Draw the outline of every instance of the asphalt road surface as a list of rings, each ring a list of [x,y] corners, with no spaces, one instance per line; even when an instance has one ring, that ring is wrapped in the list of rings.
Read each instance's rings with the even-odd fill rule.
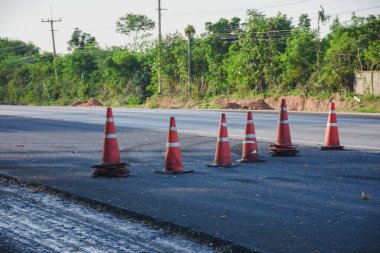
[[[161,129],[167,129],[170,116],[175,116],[179,131],[190,133],[194,133],[198,135],[216,136],[220,115],[220,111],[180,110],[150,110],[118,108],[113,110],[117,127],[131,127]],[[341,144],[350,147],[359,148],[380,149],[380,114],[374,115],[370,118],[364,116],[339,115],[339,109],[337,109],[338,113],[338,122]],[[105,108],[52,107],[0,106],[0,115],[24,116],[30,118],[38,118],[53,119],[93,124],[104,124]],[[292,139],[295,143],[299,143],[305,145],[315,145],[323,143],[327,119],[327,113],[295,113],[289,112],[289,119]],[[278,119],[278,112],[254,113],[254,120],[256,131],[258,138],[262,140],[273,141],[276,135],[276,131]],[[231,112],[227,114],[228,129],[230,137],[235,137],[242,138],[244,133],[245,121],[245,112]]]
[[[67,201],[52,196],[0,182],[0,252],[7,250],[9,252],[34,252],[38,253],[49,252],[87,252],[91,253],[102,252],[183,252],[192,253],[199,252],[206,253],[215,251],[205,246],[200,246],[193,242],[171,235],[159,230],[153,230],[143,225],[126,220]]]
[[[268,162],[257,164],[248,164],[226,169],[209,168],[204,165],[212,162],[215,150],[215,140],[220,113],[203,111],[116,109],[114,113],[122,159],[131,163],[131,176],[123,179],[93,179],[91,165],[100,162],[105,114],[105,108],[20,107],[0,106],[0,173],[43,184],[72,193],[187,227],[264,252],[380,252],[380,180],[379,119],[351,116],[337,117],[342,145],[353,145],[346,151],[324,152],[317,149],[315,142],[322,142],[327,115],[290,114],[290,121],[293,140],[299,141],[300,155],[293,157],[270,157],[267,153],[269,142],[264,141],[275,136],[277,115],[272,113],[267,114],[255,113],[254,118],[257,135],[263,139],[259,142],[260,154]],[[193,169],[196,173],[175,176],[153,174],[151,170],[163,168],[169,116],[177,116],[177,129],[183,129],[179,136],[185,168]],[[245,113],[228,113],[229,133],[237,137],[242,135],[245,118]],[[233,160],[241,157],[241,138],[230,138]],[[361,200],[362,191],[372,196],[370,200]]]

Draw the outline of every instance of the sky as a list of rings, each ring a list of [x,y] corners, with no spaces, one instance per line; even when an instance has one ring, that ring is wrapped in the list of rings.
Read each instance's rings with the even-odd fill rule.
[[[0,0],[0,36],[32,43],[39,47],[44,51],[52,51],[52,41],[49,23],[41,23],[42,19],[51,18],[50,7],[51,7],[54,19],[62,19],[61,22],[54,23],[55,33],[56,48],[57,52],[62,54],[67,52],[67,43],[76,27],[94,36],[101,47],[126,45],[129,37],[115,32],[115,24],[118,18],[128,13],[144,14],[157,23],[158,19],[157,9],[159,0]],[[161,8],[168,9],[162,11],[162,34],[182,32],[189,23],[195,27],[197,34],[204,32],[204,24],[209,21],[214,22],[222,18],[231,18],[235,16],[245,20],[246,9],[256,9],[264,13],[267,17],[274,16],[280,11],[293,19],[295,24],[302,13],[307,13],[311,17],[313,27],[317,26],[317,14],[322,4],[326,13],[332,17],[339,16],[341,21],[349,20],[353,11],[358,16],[366,16],[370,14],[380,15],[380,1],[374,0],[243,0],[161,0]],[[326,24],[321,30],[322,36],[328,32],[330,24]],[[153,32],[157,38],[157,28]]]

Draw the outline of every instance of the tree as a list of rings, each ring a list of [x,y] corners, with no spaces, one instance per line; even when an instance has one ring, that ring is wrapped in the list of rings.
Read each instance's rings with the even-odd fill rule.
[[[70,40],[66,43],[70,46],[68,48],[69,51],[73,51],[77,49],[82,49],[88,46],[97,46],[96,38],[91,35],[83,32],[78,28],[75,28]]]
[[[303,31],[308,32],[310,31],[311,24],[311,20],[308,15],[309,14],[301,14],[300,18],[299,16],[298,29],[302,29]]]
[[[331,30],[322,40],[318,38],[317,29],[311,29],[309,17],[305,14],[300,16],[295,28],[290,19],[280,13],[270,18],[255,10],[249,10],[247,14],[247,18],[241,23],[239,18],[226,19],[222,18],[214,23],[206,22],[206,33],[195,36],[195,28],[189,25],[182,33],[167,34],[162,41],[161,65],[156,57],[159,47],[153,45],[143,48],[139,52],[116,46],[105,49],[98,47],[94,37],[76,28],[68,44],[71,52],[57,58],[56,64],[59,75],[57,82],[54,73],[53,54],[40,52],[34,45],[20,41],[0,38],[0,102],[20,104],[71,104],[76,101],[93,97],[112,104],[121,105],[140,103],[157,91],[157,70],[161,75],[163,95],[170,96],[188,94],[195,98],[203,99],[216,95],[229,95],[236,92],[244,96],[267,92],[281,95],[294,89],[301,89],[305,95],[329,95],[333,92],[345,93],[351,90],[356,71],[380,70],[380,15],[370,15],[363,17],[352,15],[351,20],[341,23],[337,18],[331,22]],[[320,15],[320,22],[327,19],[322,8]],[[317,52],[320,52],[320,63],[317,67]],[[129,29],[128,34],[135,36],[134,30]],[[136,37],[144,33],[140,29]]]
[[[209,72],[207,57],[207,46],[205,38],[200,37],[198,38],[194,38],[192,42],[192,48],[191,53],[192,63],[192,96],[203,97],[207,91],[208,87],[206,80],[206,76]]]
[[[132,37],[133,43],[132,41],[131,49],[135,50],[138,46],[142,49],[141,47],[144,39],[152,35],[147,31],[149,31],[155,28],[155,22],[144,15],[138,14],[128,13],[117,20],[116,25],[116,32],[127,35],[130,39]]]
[[[370,15],[366,18],[353,15],[350,21],[342,25],[337,21],[334,22],[334,26],[331,33],[327,39],[328,47],[324,56],[320,72],[316,81],[319,89],[323,88],[328,92],[344,92],[352,90],[354,77],[354,73],[359,70],[375,70],[378,63],[378,54],[380,36],[379,32],[380,28],[380,18],[373,15]]]
[[[195,29],[192,25],[188,25],[185,29],[185,34],[188,38],[188,78],[187,76],[188,85],[187,96],[190,97],[191,83],[191,42],[193,37],[195,33]]]
[[[320,61],[320,46],[321,48],[320,41],[320,23],[325,24],[330,18],[330,16],[326,15],[323,7],[320,5],[321,10],[319,11],[318,12],[318,21],[317,25],[318,25],[317,31],[318,39],[317,59],[317,64],[319,67]]]
[[[186,41],[183,35],[177,32],[173,34],[167,34],[163,39],[161,45],[161,58],[160,63],[156,57],[155,59],[154,68],[153,66],[154,71],[160,71],[161,78],[162,82],[162,94],[167,95],[174,95],[185,94],[186,92],[181,85],[177,84],[182,84],[182,80],[185,80],[186,76],[187,68],[187,56],[186,58],[187,48]],[[154,90],[152,84],[150,87],[150,90]],[[158,50],[158,46],[154,49]],[[158,80],[152,79],[156,82]]]
[[[311,76],[315,68],[316,56],[317,39],[315,33],[310,31],[310,19],[307,14],[302,14],[299,19],[298,27],[292,30],[291,36],[287,39],[286,46],[287,44],[286,51],[281,55],[282,65],[282,83],[286,89],[292,89],[299,85],[303,88],[306,88],[306,83]]]
[[[370,66],[368,70],[372,71],[376,69],[379,70],[380,68],[380,41],[378,40],[370,43],[368,50],[366,50],[364,54],[365,60],[367,60],[368,61]]]
[[[229,84],[238,91],[242,93],[253,91],[257,93],[265,91],[269,88],[273,88],[281,82],[282,69],[281,68],[281,55],[286,51],[286,39],[290,36],[289,32],[292,28],[291,21],[286,15],[279,13],[274,17],[268,18],[263,14],[255,10],[249,10],[247,22],[245,26],[245,32],[239,35],[239,39],[238,46],[231,46],[229,53],[229,58],[225,60],[225,69],[227,69]]]
[[[224,18],[219,19],[216,23],[206,22],[205,25],[207,36],[205,39],[206,49],[206,56],[208,64],[209,71],[206,76],[207,81],[209,85],[208,93],[211,95],[219,94],[229,92],[231,86],[227,82],[227,72],[225,67],[222,63],[227,59],[230,47],[238,40],[237,34],[240,29],[240,19],[235,17],[230,20],[230,21]]]
[[[320,5],[321,10],[319,11],[318,12],[318,35],[319,37],[320,29],[320,23],[324,24],[328,21],[330,17],[327,15],[325,13],[324,9],[322,5]]]

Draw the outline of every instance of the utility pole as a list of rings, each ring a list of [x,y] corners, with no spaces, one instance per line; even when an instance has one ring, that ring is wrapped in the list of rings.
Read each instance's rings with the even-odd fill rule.
[[[317,66],[319,69],[320,57],[320,45],[321,47],[320,38],[320,24],[321,16],[319,11],[318,16],[318,20],[317,25],[318,23],[317,32],[317,37],[318,41],[317,46]]]
[[[158,0],[158,24],[159,24],[158,29],[159,42],[160,44],[162,39],[161,32],[161,9],[162,11],[161,6],[161,0]]]
[[[161,8],[161,0],[158,0],[158,37],[158,67],[157,71],[158,79],[158,94],[161,95],[161,79],[160,75],[161,65],[161,44],[162,40],[161,29],[161,11],[163,10],[167,10]]]
[[[186,36],[188,37],[188,69],[187,80],[188,84],[187,93],[188,98],[190,98],[191,92],[191,44],[193,37],[195,34],[195,30],[193,26],[192,25],[188,25],[185,29],[184,31]]]
[[[187,79],[188,85],[187,93],[187,97],[190,98],[191,84],[191,36],[189,36],[188,39],[188,75]]]
[[[45,23],[50,23],[51,29],[52,40],[53,46],[53,55],[54,63],[55,75],[57,81],[57,77],[56,60],[56,56],[55,39],[54,32],[58,30],[54,30],[54,22],[60,22],[62,21],[61,18],[58,20],[53,19],[52,10],[51,6],[50,8],[51,15],[51,19],[47,19],[47,20],[42,19],[42,22]]]

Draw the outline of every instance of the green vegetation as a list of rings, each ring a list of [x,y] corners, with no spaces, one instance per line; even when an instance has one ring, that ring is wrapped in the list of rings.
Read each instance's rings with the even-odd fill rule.
[[[223,18],[214,23],[209,22],[205,23],[206,33],[199,35],[195,35],[195,29],[190,25],[185,29],[186,34],[175,33],[165,35],[160,46],[161,50],[160,63],[158,61],[158,44],[148,40],[151,31],[154,27],[154,22],[145,16],[128,13],[117,21],[117,32],[131,36],[130,43],[124,47],[99,48],[95,37],[76,28],[68,42],[69,54],[57,55],[55,63],[53,54],[44,52],[32,44],[0,37],[0,103],[46,105],[67,104],[93,97],[107,104],[129,106],[140,104],[150,99],[150,107],[160,107],[160,100],[157,96],[157,70],[160,69],[162,95],[166,97],[180,97],[180,99],[197,101],[203,107],[207,107],[213,98],[224,96],[239,98],[252,96],[259,97],[276,96],[289,94],[312,96],[326,98],[335,93],[339,93],[342,97],[351,95],[354,72],[360,70],[380,70],[380,16],[358,17],[354,15],[350,21],[342,23],[337,19],[333,20],[330,33],[321,40],[316,30],[311,29],[309,16],[303,14],[295,24],[285,15],[281,13],[274,17],[266,17],[263,13],[249,9],[244,23],[238,18],[227,19]],[[191,67],[188,73],[188,47],[191,41]],[[321,11],[320,22],[326,21],[326,15]],[[188,74],[190,78],[191,90],[188,99]],[[368,102],[378,102],[378,98],[368,98]],[[362,111],[374,111],[367,106]],[[54,67],[58,70],[56,79]]]

